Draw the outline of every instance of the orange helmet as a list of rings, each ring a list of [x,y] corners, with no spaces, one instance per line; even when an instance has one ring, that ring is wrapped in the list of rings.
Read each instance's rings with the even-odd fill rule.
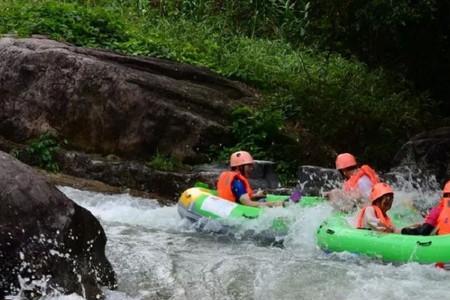
[[[249,152],[243,151],[238,151],[230,155],[230,167],[235,167],[248,164],[253,164],[254,162],[253,158],[252,157]]]
[[[383,196],[389,194],[393,194],[393,190],[388,184],[381,182],[380,183],[376,183],[373,187],[370,196],[370,201],[373,202]]]
[[[352,154],[348,153],[342,153],[338,155],[336,159],[336,169],[340,170],[355,166],[357,166],[357,163],[355,158]]]
[[[450,192],[450,179],[445,185],[443,190],[443,194],[449,194]]]

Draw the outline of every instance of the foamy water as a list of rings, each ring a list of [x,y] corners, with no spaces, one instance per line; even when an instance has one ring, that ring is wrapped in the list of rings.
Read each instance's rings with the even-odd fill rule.
[[[105,290],[107,300],[168,299],[382,299],[412,299],[447,298],[450,285],[450,273],[430,266],[413,263],[395,266],[347,253],[327,254],[316,247],[315,232],[320,223],[330,215],[332,208],[326,203],[310,208],[293,207],[289,209],[273,208],[263,217],[244,224],[243,229],[261,230],[269,228],[272,220],[277,217],[288,219],[292,222],[282,248],[261,245],[253,240],[241,238],[239,232],[233,237],[210,233],[198,232],[188,223],[178,216],[176,206],[162,207],[155,201],[131,196],[127,194],[111,195],[82,191],[66,187],[60,187],[64,193],[79,204],[91,211],[100,220],[108,236],[107,255],[118,275],[119,286],[117,291]],[[396,193],[394,206],[407,206],[425,197],[429,204],[438,200],[440,193],[433,191],[424,192],[406,188]],[[58,296],[43,298],[45,300],[82,300],[78,295]]]
[[[197,232],[178,216],[176,207],[160,207],[156,201],[133,197],[127,194],[110,195],[81,191],[66,187],[61,187],[64,193],[98,217],[105,229],[108,237],[107,254],[118,275],[119,286],[117,291],[106,291],[107,299],[296,299],[387,299],[418,299],[438,297],[447,298],[450,279],[450,273],[430,266],[413,263],[396,266],[347,253],[327,254],[317,248],[315,241],[315,231],[319,225],[331,212],[332,208],[326,203],[312,208],[272,209],[265,217],[246,224],[247,229],[267,228],[274,217],[288,218],[293,222],[284,243],[284,248],[264,246],[247,239],[240,239],[239,233],[233,238],[210,233]],[[396,193],[396,205],[406,205],[423,198],[424,193],[406,189]],[[427,198],[430,203],[438,200],[438,192],[429,192]],[[51,298],[78,300],[76,295]]]

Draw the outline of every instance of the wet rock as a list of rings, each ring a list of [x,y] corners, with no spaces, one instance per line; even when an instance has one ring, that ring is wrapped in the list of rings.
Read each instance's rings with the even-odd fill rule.
[[[334,188],[339,187],[342,183],[343,179],[339,173],[336,169],[332,169],[315,166],[300,166],[297,173],[298,177],[299,186],[302,190],[302,194],[307,195],[320,195],[324,191],[328,191]]]
[[[405,192],[438,190],[441,188],[437,181],[435,176],[423,171],[417,167],[405,166],[399,166],[390,169],[388,172],[377,172],[381,181],[391,184],[394,188],[399,189]],[[320,195],[324,192],[329,191],[335,188],[341,188],[344,181],[344,179],[337,170],[325,168],[317,166],[300,166],[298,170],[298,186],[304,195]]]
[[[276,164],[271,161],[255,160],[255,166],[252,174],[250,178],[251,183],[253,188],[272,189],[276,189],[280,187],[280,184],[275,170]]]
[[[329,191],[335,188],[341,188],[344,181],[344,179],[336,169],[325,168],[317,166],[311,166],[300,166],[297,173],[298,177],[299,186],[301,189],[303,194],[308,195],[319,195],[325,191]],[[378,172],[380,180],[392,183],[399,183],[405,181],[405,170],[392,170],[391,172],[385,173]],[[410,176],[419,176],[415,172]]]
[[[72,147],[88,152],[106,155],[115,154],[125,158],[148,158],[157,152],[167,154],[188,163],[197,163],[207,161],[203,154],[211,144],[224,144],[230,139],[227,127],[230,109],[233,105],[255,101],[255,93],[243,85],[223,78],[205,69],[154,58],[129,57],[105,51],[81,48],[43,38],[18,39],[14,38],[0,38],[0,135],[15,142],[21,142],[48,132],[58,135],[67,139]]]
[[[266,190],[270,190],[277,189],[280,184],[275,169],[276,164],[271,161],[255,160],[254,168],[250,178],[250,182],[253,188],[260,188]],[[198,165],[193,168],[192,172],[197,174],[203,178],[203,181],[212,187],[216,185],[216,182],[221,172],[228,169],[228,165],[224,164],[205,164],[201,165]]]
[[[25,165],[4,152],[0,152],[0,188],[2,192],[0,196],[0,299],[7,295],[20,293],[21,297],[32,298],[38,295],[44,295],[53,290],[57,290],[63,293],[76,293],[83,296],[87,299],[97,299],[102,297],[101,286],[116,287],[115,273],[105,255],[106,236],[103,229],[97,219],[87,210],[79,206],[54,187],[49,184],[43,176],[38,174],[30,167]]]
[[[386,173],[378,172],[381,180],[385,181],[398,187],[405,191],[422,190],[437,190],[441,189],[444,182],[450,178],[450,127],[445,127],[419,134],[403,145],[394,158],[392,163],[393,167]],[[298,170],[298,177],[299,183],[305,194],[317,195],[323,190],[329,190],[336,187],[339,187],[343,179],[336,170],[313,166],[300,166]]]
[[[175,202],[179,194],[185,189],[192,186],[198,181],[205,181],[201,174],[186,172],[172,172],[155,170],[149,167],[143,162],[139,161],[117,160],[110,160],[99,155],[90,155],[83,153],[71,151],[60,152],[57,160],[63,173],[82,178],[93,180],[97,180],[115,187],[125,187],[158,195],[158,198],[162,204],[171,204]]]
[[[97,180],[112,186],[119,187],[127,187],[131,189],[142,191],[155,195],[162,204],[172,204],[176,202],[180,194],[185,190],[193,186],[198,182],[206,183],[210,187],[215,187],[216,181],[220,172],[226,169],[226,165],[214,164],[216,165],[199,165],[191,169],[172,172],[156,170],[149,167],[143,162],[135,161],[111,160],[101,156],[88,154],[72,151],[61,151],[57,159],[62,172],[74,176],[93,180]],[[274,169],[274,163],[266,161],[255,161],[255,172],[250,180],[254,188],[272,189],[278,187],[278,179]]]
[[[97,180],[91,180],[73,176],[61,173],[54,173],[45,171],[40,169],[35,169],[39,172],[46,176],[49,182],[54,185],[61,186],[67,186],[72,187],[76,189],[90,191],[107,194],[122,194],[127,193],[132,196],[149,199],[156,199],[161,204],[167,203],[167,199],[161,198],[160,195],[153,193],[146,193],[148,192],[122,187],[112,186]]]
[[[435,176],[441,186],[450,176],[450,127],[444,127],[433,130],[424,132],[415,136],[405,144],[404,144],[395,156],[393,162],[396,168],[408,168],[414,172],[412,173],[422,173],[425,177]]]

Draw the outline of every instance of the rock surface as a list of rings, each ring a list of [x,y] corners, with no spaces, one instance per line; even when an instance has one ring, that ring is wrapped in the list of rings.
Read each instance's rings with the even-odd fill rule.
[[[156,170],[150,168],[141,162],[133,161],[112,160],[104,157],[89,155],[82,153],[71,151],[66,152],[60,152],[58,160],[62,172],[73,176],[100,181],[112,186],[121,187],[125,187],[158,195],[159,202],[163,204],[171,204],[176,203],[180,194],[185,190],[193,186],[198,182],[204,183],[211,187],[215,187],[216,181],[221,171],[226,169],[227,165],[199,165],[192,169],[188,170],[180,170],[172,172]],[[254,188],[270,189],[275,189],[279,186],[278,178],[274,169],[274,163],[266,161],[255,161],[255,169],[250,179],[251,183]]]
[[[179,195],[186,189],[193,186],[197,182],[204,182],[211,187],[215,186],[216,181],[220,173],[228,167],[224,164],[207,164],[197,165],[189,169],[170,172],[156,170],[149,167],[141,161],[134,161],[122,160],[114,156],[104,156],[60,149],[54,159],[59,166],[62,173],[55,174],[49,173],[45,174],[52,183],[59,185],[67,185],[76,188],[89,190],[104,193],[121,193],[126,192],[146,198],[157,199],[162,205],[170,205],[176,202]],[[278,177],[275,171],[275,166],[274,162],[257,160],[250,180],[253,187],[275,192],[279,187]],[[25,145],[12,142],[0,137],[0,150],[8,152],[24,153]],[[30,165],[37,165],[31,156],[18,154],[21,160]]]
[[[415,136],[409,141],[402,146],[393,159],[392,163],[393,167],[388,172],[379,174],[381,179],[402,188],[404,190],[440,190],[446,181],[450,179],[450,127],[443,127],[421,133]],[[326,190],[338,186],[342,179],[336,170],[323,168],[314,166],[301,166],[298,170],[298,176],[300,184],[303,188],[305,193],[310,194],[316,194],[322,190]]]
[[[114,154],[128,158],[149,158],[158,151],[189,163],[205,162],[204,153],[211,144],[221,144],[227,142],[229,135],[226,127],[229,109],[234,105],[254,99],[254,92],[240,84],[223,78],[205,69],[154,58],[129,57],[105,51],[81,48],[46,39],[31,38],[27,39],[0,38],[0,135],[15,142],[21,142],[48,132],[53,133],[67,139],[72,147],[88,152],[104,154]]]
[[[43,176],[39,175],[30,167],[25,165],[4,152],[0,152],[0,188],[2,192],[0,196],[0,300],[7,295],[20,293],[24,297],[30,297],[34,294],[45,294],[54,289],[58,290],[64,293],[77,293],[88,299],[97,299],[102,297],[100,286],[116,287],[115,273],[105,255],[106,236],[102,227],[96,218],[87,210],[79,206],[54,187],[47,182]]]
[[[325,168],[317,166],[299,166],[297,173],[299,185],[303,195],[321,195],[322,192],[332,190],[330,189],[336,188],[342,185],[343,180],[341,176],[337,170],[333,169]]]
[[[445,127],[421,133],[415,136],[409,141],[403,145],[394,158],[394,163],[400,167],[407,167],[420,170],[425,173],[426,176],[435,176],[439,184],[442,186],[444,182],[450,179],[450,127]]]

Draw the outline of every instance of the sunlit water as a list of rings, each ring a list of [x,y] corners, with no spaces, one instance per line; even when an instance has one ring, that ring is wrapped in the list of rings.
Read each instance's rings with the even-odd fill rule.
[[[252,229],[269,226],[268,218],[281,215],[294,221],[284,243],[284,248],[262,245],[256,241],[242,238],[238,232],[234,237],[198,232],[178,216],[176,207],[160,207],[156,201],[133,197],[127,194],[111,195],[81,191],[66,187],[61,187],[64,193],[98,217],[104,227],[108,238],[107,255],[118,275],[119,286],[117,291],[106,290],[107,300],[130,299],[316,299],[449,299],[450,273],[432,266],[413,263],[396,266],[347,253],[327,254],[316,247],[315,231],[320,223],[332,212],[331,206],[325,204],[312,208],[272,209],[267,219],[256,220],[246,226]],[[409,205],[412,199],[424,199],[424,193],[411,191],[396,193],[396,205]],[[77,300],[82,299],[75,295],[57,296],[45,299]],[[431,192],[426,196],[427,201],[437,201],[439,194]]]

